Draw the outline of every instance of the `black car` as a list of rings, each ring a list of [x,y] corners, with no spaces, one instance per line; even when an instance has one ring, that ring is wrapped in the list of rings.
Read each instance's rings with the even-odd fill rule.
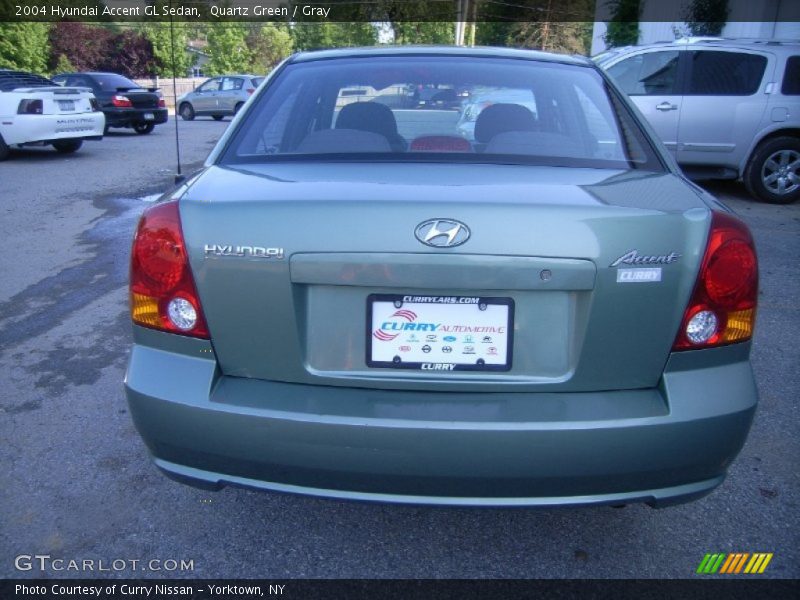
[[[52,78],[54,82],[71,87],[86,87],[92,90],[106,118],[106,133],[110,127],[130,127],[140,134],[150,134],[156,125],[168,122],[168,113],[164,100],[157,88],[143,88],[131,80],[119,74],[94,72],[66,73],[56,75]]]

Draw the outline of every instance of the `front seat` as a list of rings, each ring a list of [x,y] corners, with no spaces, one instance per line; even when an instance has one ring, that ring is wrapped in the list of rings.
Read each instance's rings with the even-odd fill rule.
[[[537,131],[537,120],[528,108],[517,104],[498,103],[487,107],[480,113],[475,123],[474,134],[475,141],[481,144],[488,144],[495,135],[513,131]]]
[[[359,102],[346,105],[340,111],[335,125],[335,129],[352,129],[375,133],[386,137],[393,152],[404,152],[407,148],[406,142],[398,133],[395,117],[390,108],[385,105],[375,102]]]

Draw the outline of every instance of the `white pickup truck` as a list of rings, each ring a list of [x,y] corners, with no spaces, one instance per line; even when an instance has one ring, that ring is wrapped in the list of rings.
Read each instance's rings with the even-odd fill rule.
[[[101,140],[104,132],[105,118],[90,90],[76,87],[61,87],[48,79],[31,73],[0,69],[0,160],[7,158],[11,147],[19,147],[31,145],[53,145],[58,152],[69,153],[77,151],[85,140]]]

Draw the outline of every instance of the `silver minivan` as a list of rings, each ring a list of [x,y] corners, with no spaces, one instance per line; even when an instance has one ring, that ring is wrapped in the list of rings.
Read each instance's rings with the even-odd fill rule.
[[[197,116],[210,116],[217,120],[221,120],[226,116],[235,115],[262,82],[264,77],[248,74],[238,74],[213,77],[204,82],[193,91],[178,97],[178,112],[184,120],[192,120]]]
[[[688,176],[698,179],[740,179],[755,197],[768,203],[790,203],[800,198],[800,41],[760,40],[736,40],[716,38],[687,38],[672,42],[613,49],[593,58],[630,97],[647,119]]]

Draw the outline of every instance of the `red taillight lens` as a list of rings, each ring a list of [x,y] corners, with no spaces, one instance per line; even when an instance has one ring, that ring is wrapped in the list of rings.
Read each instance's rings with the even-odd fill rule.
[[[178,201],[170,201],[148,208],[141,217],[134,240],[131,255],[130,289],[131,317],[134,322],[145,327],[207,339],[209,335],[189,264],[180,221]]]
[[[133,106],[132,102],[128,97],[121,95],[114,95],[112,98],[112,102],[113,106],[120,108],[129,108]]]
[[[692,297],[685,312],[673,350],[683,350],[704,348],[745,341],[752,337],[758,293],[758,268],[754,244],[748,228],[736,218],[728,214],[714,212],[705,253]]]
[[[247,91],[248,95],[252,95],[255,91],[255,88],[248,88]]]
[[[96,98],[91,98],[90,100],[90,104],[93,112],[100,112],[101,109],[99,103]]]
[[[159,98],[158,103],[158,107],[163,108],[165,108],[166,107],[166,103],[164,99],[163,98]]]

